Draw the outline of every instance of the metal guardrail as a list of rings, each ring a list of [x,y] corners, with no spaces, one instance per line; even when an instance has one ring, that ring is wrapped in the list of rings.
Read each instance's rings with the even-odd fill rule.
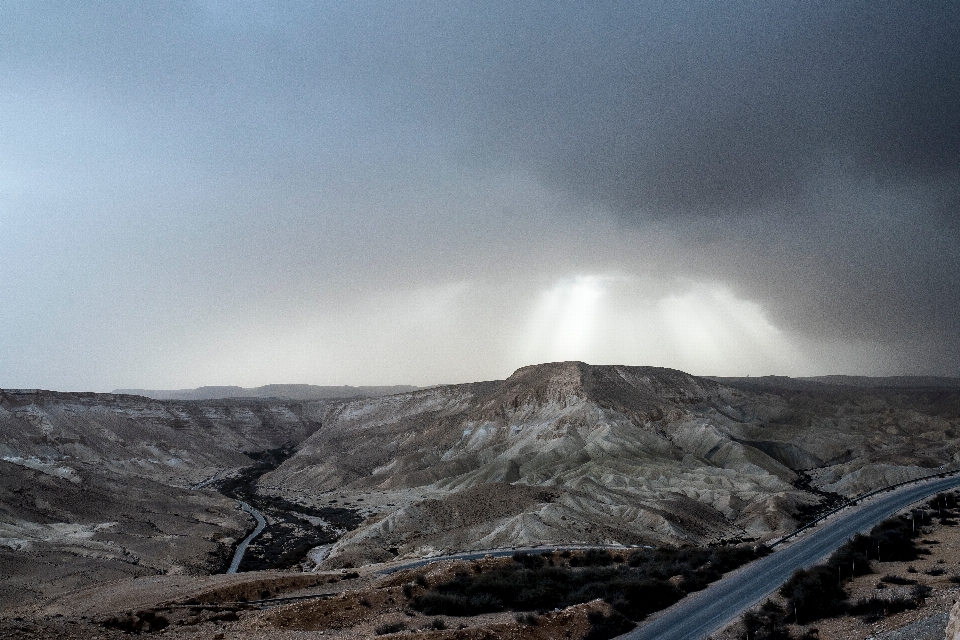
[[[804,531],[815,526],[827,518],[848,507],[855,505],[860,501],[881,493],[891,491],[901,487],[935,478],[943,478],[960,473],[960,465],[959,467],[949,471],[944,471],[886,486],[861,494],[847,501],[842,504],[792,532],[772,542],[766,543],[767,548],[772,548],[798,535]]]

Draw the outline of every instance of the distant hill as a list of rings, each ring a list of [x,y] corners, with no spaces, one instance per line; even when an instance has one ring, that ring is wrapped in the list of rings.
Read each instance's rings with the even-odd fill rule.
[[[166,390],[124,389],[113,390],[115,394],[137,395],[158,400],[207,400],[231,398],[277,398],[295,400],[311,400],[341,398],[376,397],[415,391],[420,388],[409,385],[379,386],[321,386],[305,384],[273,384],[252,388],[245,388],[237,386],[205,386],[194,389]]]
[[[299,522],[309,513],[354,513],[365,519],[324,551],[323,570],[465,550],[539,545],[616,543],[659,546],[775,538],[839,499],[928,474],[960,462],[960,387],[950,378],[768,377],[708,379],[665,368],[560,362],[521,367],[507,379],[427,388],[273,385],[258,388],[214,387],[176,391],[133,391],[136,395],[0,390],[0,539],[0,565],[19,581],[0,580],[0,615],[6,602],[22,602],[128,576],[212,572],[223,562],[250,520],[234,505],[215,495],[218,484],[240,482],[258,461],[279,463],[248,486],[257,500]],[[305,554],[306,527],[275,527],[269,548]],[[158,540],[156,531],[176,533],[176,540]]]
[[[810,377],[765,376],[745,377],[723,377],[711,376],[707,379],[742,389],[761,390],[784,390],[816,392],[838,387],[851,387],[863,389],[960,389],[960,378],[925,376],[900,376],[878,377],[841,375],[827,375]]]
[[[829,375],[823,376],[802,378],[800,379],[829,384],[844,385],[865,388],[919,388],[926,387],[949,388],[953,389],[960,388],[960,378],[929,376],[902,376],[876,377],[841,375]]]

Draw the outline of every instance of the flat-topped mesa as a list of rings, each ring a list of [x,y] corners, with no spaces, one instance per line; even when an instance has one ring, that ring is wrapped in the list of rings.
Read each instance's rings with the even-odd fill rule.
[[[723,387],[715,381],[696,377],[678,370],[656,367],[612,365],[592,365],[577,361],[569,361],[534,365],[520,368],[502,383],[496,391],[494,402],[504,403],[507,409],[517,409],[524,405],[540,406],[553,402],[562,405],[569,405],[578,401],[587,400],[634,415],[642,414],[657,415],[668,405],[701,403],[718,397]]]
[[[584,374],[589,365],[582,362],[571,361],[526,366],[518,369],[501,384],[497,392],[498,397],[513,397],[512,406],[516,408],[523,404],[532,403],[542,405],[551,402],[562,404],[570,397],[581,398],[585,397],[583,384]]]

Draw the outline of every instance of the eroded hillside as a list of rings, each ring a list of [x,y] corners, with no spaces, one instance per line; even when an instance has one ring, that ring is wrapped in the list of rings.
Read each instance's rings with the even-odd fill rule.
[[[708,543],[723,540],[767,537],[793,528],[797,513],[808,513],[823,497],[800,488],[805,483],[823,493],[849,495],[925,474],[928,469],[952,462],[957,451],[958,397],[956,390],[868,389],[804,382],[798,390],[787,384],[711,380],[660,368],[557,363],[522,368],[505,381],[451,386],[327,406],[321,420],[325,426],[307,439],[292,458],[261,480],[261,490],[288,496],[307,496],[315,505],[362,505],[376,514],[332,548],[327,566],[339,566],[461,549],[567,542],[634,544],[676,542]]]
[[[254,546],[251,567],[335,568],[460,550],[558,543],[695,544],[776,536],[830,502],[883,485],[917,477],[960,458],[960,390],[945,384],[912,387],[905,378],[893,386],[848,385],[786,378],[709,379],[661,368],[588,365],[570,361],[522,368],[505,380],[424,389],[382,397],[308,401],[245,399],[157,401],[133,395],[0,391],[0,561],[12,570],[0,589],[3,608],[97,583],[155,574],[216,572],[254,521],[219,491],[261,505],[271,523]]]
[[[218,493],[211,479],[232,478],[238,470],[254,464],[255,453],[297,443],[319,428],[315,404],[259,400],[229,400],[194,402],[160,402],[136,396],[0,390],[0,564],[5,568],[0,583],[0,611],[88,585],[153,574],[200,574],[223,571],[238,540],[253,526],[250,516],[239,509],[237,502]]]

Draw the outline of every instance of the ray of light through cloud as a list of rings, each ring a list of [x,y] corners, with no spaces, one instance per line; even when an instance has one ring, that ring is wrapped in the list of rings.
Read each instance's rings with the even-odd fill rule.
[[[798,346],[799,341],[774,325],[758,303],[740,298],[724,286],[714,283],[676,283],[667,288],[648,279],[618,275],[581,275],[559,280],[541,293],[534,307],[521,348],[530,362],[576,360],[635,365],[642,364],[662,366],[717,375],[748,375],[767,374],[772,371],[793,375],[809,373],[813,368]]]
[[[95,390],[296,382],[319,384],[427,384],[501,378],[521,366],[557,360],[668,366],[699,374],[960,375],[960,116],[960,7],[955,3],[717,3],[711,2],[557,3],[326,3],[261,1],[146,2],[132,3],[0,2],[0,386]]]

